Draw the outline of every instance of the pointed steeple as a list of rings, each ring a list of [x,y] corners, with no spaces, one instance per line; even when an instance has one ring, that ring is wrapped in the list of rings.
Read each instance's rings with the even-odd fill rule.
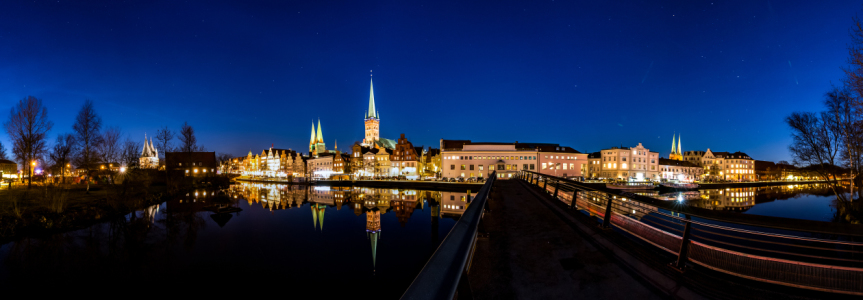
[[[378,242],[379,236],[379,232],[372,232],[370,237],[371,241],[371,246],[373,262],[373,268],[377,267],[376,266],[376,250]]]
[[[379,119],[377,112],[376,114],[376,109],[374,99],[373,84],[373,80],[370,79],[370,94],[369,103],[368,114],[365,118],[372,118]]]
[[[143,146],[141,156],[144,157],[146,156],[147,148],[147,141],[146,132],[145,135],[145,139],[144,148]]]
[[[680,135],[678,135],[677,153],[680,154],[682,154],[682,150],[681,141],[682,140]]]
[[[676,134],[674,134],[673,137],[671,151],[672,154],[676,153],[675,152],[675,146],[676,142],[675,140]]]
[[[312,205],[310,206],[313,218],[314,228],[317,229],[317,218],[318,220],[317,207],[314,205]]]
[[[323,143],[324,141],[322,136],[322,132],[321,128],[320,119],[318,121],[318,125],[316,134],[317,142],[319,143]]]
[[[320,226],[321,231],[323,230],[324,218],[325,210],[326,206],[324,205],[320,205],[323,207],[319,207],[318,212],[318,218]]]
[[[312,124],[312,128],[311,135],[310,144],[314,144],[316,141],[316,136],[314,120]]]
[[[150,139],[150,145],[153,155],[153,157],[158,157],[158,152],[156,148],[155,148],[153,143],[153,139]]]

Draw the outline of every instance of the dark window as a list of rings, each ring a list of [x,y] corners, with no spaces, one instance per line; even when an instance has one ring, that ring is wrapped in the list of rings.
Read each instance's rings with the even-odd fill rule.
[[[451,170],[455,170],[455,165],[453,164],[451,164]]]
[[[530,170],[534,170],[535,169],[535,165],[534,164],[530,164]]]
[[[523,164],[523,170],[527,170],[528,168],[528,164]]]
[[[453,200],[454,200],[454,194],[453,196],[452,194],[450,199]]]
[[[469,165],[469,170],[474,170],[474,165]]]

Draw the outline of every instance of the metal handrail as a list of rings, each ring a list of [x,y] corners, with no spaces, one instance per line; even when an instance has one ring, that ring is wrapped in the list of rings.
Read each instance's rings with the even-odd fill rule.
[[[531,171],[519,171],[524,173],[550,179],[567,184],[581,191],[599,192],[629,199],[673,212],[709,220],[759,227],[804,232],[853,236],[863,236],[863,226],[857,225],[840,224],[828,222],[787,218],[770,216],[750,215],[685,206],[645,196],[638,195],[626,190],[616,190],[604,188],[595,188],[576,181]]]
[[[467,280],[467,278],[462,278],[466,273],[467,264],[473,252],[479,223],[482,217],[490,191],[497,177],[495,170],[476,195],[469,203],[467,208],[403,295],[400,299],[453,299],[454,295],[461,280]]]
[[[857,226],[841,227],[831,223],[832,226],[821,226],[820,230],[798,230],[804,226],[769,226],[774,222],[781,221],[800,222],[800,220],[765,216],[766,221],[757,219],[763,216],[749,216],[749,222],[739,222],[739,218],[728,220],[716,217],[729,214],[715,214],[708,219],[733,224],[785,230],[794,227],[791,233],[773,233],[696,221],[689,218],[700,217],[703,209],[681,206],[671,206],[668,202],[629,193],[620,194],[612,190],[605,191],[558,177],[523,170],[516,178],[523,180],[549,194],[554,198],[568,204],[570,209],[588,209],[590,213],[602,216],[601,226],[606,228],[613,226],[636,238],[677,255],[677,260],[670,265],[683,271],[689,262],[720,272],[760,281],[815,290],[863,296],[863,259],[859,248],[863,243],[854,241],[860,236]],[[851,241],[793,235],[804,232],[830,233],[835,235],[851,237]],[[640,208],[647,213],[641,218],[634,218],[627,210]],[[807,221],[803,223],[819,225],[828,222]],[[694,230],[711,236],[692,234]],[[673,212],[668,214],[658,210],[660,208]],[[754,245],[738,244],[741,240]],[[825,229],[839,228],[835,233]],[[686,219],[674,214],[686,214]],[[828,244],[816,246],[807,243]],[[704,230],[697,227],[710,228],[714,230]],[[656,221],[672,224],[667,226]],[[561,190],[565,193],[559,198]]]

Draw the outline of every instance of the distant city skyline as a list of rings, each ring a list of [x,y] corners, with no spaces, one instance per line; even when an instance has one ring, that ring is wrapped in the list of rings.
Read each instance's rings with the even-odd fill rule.
[[[209,150],[239,156],[270,147],[306,151],[310,123],[320,120],[327,145],[339,141],[341,152],[364,138],[363,123],[368,104],[369,72],[374,73],[376,110],[380,113],[380,138],[397,139],[402,133],[416,146],[437,147],[440,139],[469,139],[473,141],[555,143],[588,153],[615,146],[634,147],[639,143],[667,158],[673,133],[682,136],[682,150],[743,151],[758,160],[791,160],[787,147],[791,141],[784,117],[795,111],[821,111],[823,94],[842,79],[853,16],[863,9],[859,2],[682,3],[678,5],[550,2],[527,4],[515,2],[460,3],[422,2],[343,3],[339,6],[319,3],[271,3],[256,5],[203,2],[118,3],[107,1],[100,4],[66,2],[0,3],[0,98],[6,105],[0,116],[5,123],[10,105],[29,95],[42,99],[55,125],[47,141],[70,131],[75,115],[86,99],[92,99],[105,127],[118,125],[126,135],[139,143],[165,125],[177,132],[185,121],[195,127],[199,143]],[[3,131],[0,140],[10,150],[9,137]]]

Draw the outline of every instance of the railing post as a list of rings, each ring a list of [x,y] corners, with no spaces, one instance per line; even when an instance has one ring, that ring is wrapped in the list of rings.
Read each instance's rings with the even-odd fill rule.
[[[601,226],[603,227],[601,228],[608,228],[610,227],[612,208],[613,199],[611,195],[606,194],[607,200],[607,205],[604,216],[603,222]]]
[[[576,204],[578,191],[574,189],[572,195],[572,199],[570,209],[574,209],[578,206]]]
[[[685,215],[687,220],[684,229],[681,241],[679,253],[677,261],[672,265],[676,268],[681,271],[685,270],[685,266],[688,259],[688,252],[689,248],[691,223],[688,221],[692,219],[689,215]]]
[[[560,180],[556,181],[555,188],[553,195],[553,198],[557,199],[558,195],[559,185],[560,185],[560,181],[558,181]]]

